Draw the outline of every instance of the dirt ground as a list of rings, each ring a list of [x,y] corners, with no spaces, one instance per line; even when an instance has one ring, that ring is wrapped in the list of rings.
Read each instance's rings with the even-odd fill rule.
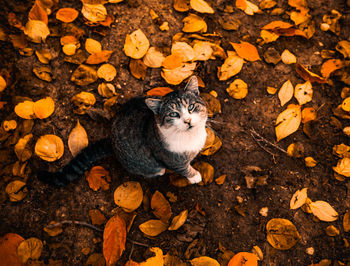
[[[264,258],[260,265],[308,265],[324,259],[346,263],[350,262],[350,248],[345,246],[344,239],[350,242],[350,234],[343,231],[342,220],[345,212],[350,209],[350,184],[348,179],[342,182],[335,179],[332,168],[337,162],[337,157],[331,154],[333,146],[342,143],[349,144],[349,140],[333,122],[333,109],[341,103],[340,93],[345,84],[335,80],[333,85],[313,83],[314,95],[312,101],[306,105],[318,109],[318,118],[312,130],[312,139],[304,134],[302,128],[276,145],[285,150],[293,142],[302,142],[305,156],[312,156],[318,162],[315,168],[306,167],[303,159],[291,158],[270,144],[256,142],[252,129],[272,143],[276,143],[274,125],[277,115],[283,110],[277,96],[266,93],[267,85],[279,88],[288,78],[295,84],[304,82],[291,66],[280,62],[276,65],[260,61],[245,63],[241,72],[227,81],[219,81],[217,77],[217,67],[222,65],[223,59],[201,62],[195,72],[206,83],[201,92],[217,91],[223,112],[214,115],[209,125],[222,140],[223,144],[220,150],[212,156],[198,156],[195,161],[208,161],[215,169],[215,178],[227,174],[227,180],[220,186],[214,182],[205,186],[196,185],[178,188],[170,184],[168,175],[154,179],[146,179],[128,174],[113,158],[98,163],[110,171],[112,182],[110,191],[92,191],[84,178],[64,188],[51,187],[37,180],[34,170],[27,180],[28,195],[21,202],[9,202],[4,189],[13,177],[5,174],[0,178],[0,235],[12,232],[20,235],[24,238],[37,237],[45,243],[40,259],[47,263],[50,259],[62,261],[62,265],[84,265],[90,253],[102,253],[102,232],[80,225],[63,225],[63,233],[55,237],[48,236],[42,229],[51,221],[71,220],[91,223],[88,212],[92,209],[100,209],[107,218],[111,217],[116,206],[113,199],[113,192],[121,183],[131,180],[139,180],[144,191],[154,192],[158,190],[165,195],[170,191],[179,198],[171,205],[173,213],[177,214],[186,209],[190,211],[186,225],[176,231],[167,231],[154,238],[146,238],[137,226],[155,216],[141,206],[127,238],[150,247],[160,247],[164,253],[175,250],[183,261],[204,255],[219,259],[219,244],[232,252],[249,251],[256,245],[261,248]],[[1,93],[1,100],[9,102],[0,112],[0,121],[11,118],[21,121],[13,112],[16,103],[15,96],[25,96],[36,100],[50,95],[56,103],[55,113],[50,117],[42,120],[37,119],[32,131],[35,140],[44,134],[56,134],[64,140],[65,152],[61,159],[52,163],[45,162],[34,155],[30,160],[30,169],[57,170],[72,159],[67,143],[68,135],[78,119],[87,131],[90,142],[109,136],[110,123],[74,113],[71,98],[80,91],[91,91],[97,98],[96,108],[103,106],[102,98],[97,93],[97,82],[81,88],[70,81],[71,74],[77,66],[64,62],[58,37],[49,37],[45,44],[29,44],[34,48],[47,47],[58,55],[50,63],[54,78],[53,82],[48,83],[37,78],[32,74],[32,68],[40,64],[35,56],[27,57],[21,56],[12,46],[10,42],[1,41],[0,67],[10,69],[17,84]],[[109,62],[117,67],[117,77],[113,82],[121,96],[118,105],[131,97],[142,95],[151,88],[167,85],[160,75],[160,69],[148,69],[145,80],[136,80],[129,72],[129,59],[122,51],[126,34],[140,28],[150,40],[152,46],[171,47],[171,37],[182,29],[182,20],[187,14],[174,11],[171,1],[127,0],[118,4],[107,4],[108,13],[115,15],[116,20],[111,26],[106,36],[102,36],[84,24],[81,13],[75,24],[87,31],[85,37],[95,38],[101,42],[104,49],[115,50]],[[297,56],[298,61],[318,74],[322,60],[319,52],[323,49],[333,50],[340,40],[349,40],[349,28],[350,22],[349,1],[333,0],[328,1],[308,0],[311,14],[316,23],[316,34],[310,39],[299,37],[281,37],[275,42],[261,46],[257,45],[260,56],[270,47],[274,47],[280,54],[287,49]],[[242,23],[237,31],[225,31],[219,23],[219,18],[225,14],[224,6],[234,5],[234,1],[209,1],[215,10],[213,15],[201,15],[207,22],[209,32],[221,33],[222,47],[226,50],[232,50],[229,42],[239,42],[244,36],[249,35],[246,40],[254,43],[260,35],[260,28],[273,20],[286,20],[283,15],[273,17],[266,12],[251,17],[236,9],[231,15]],[[304,187],[308,187],[308,195],[313,201],[322,200],[329,202],[339,214],[339,219],[331,223],[315,221],[312,214],[308,214],[299,209],[290,211],[289,203],[294,192]],[[294,247],[285,251],[275,249],[266,241],[266,223],[273,218],[284,218],[290,220],[298,229],[301,239]],[[14,12],[24,24],[33,1],[9,1],[1,2],[0,22],[8,32],[15,30],[7,25],[7,12]],[[318,29],[323,15],[335,8],[342,14],[340,36]],[[123,265],[130,258],[136,261],[143,261],[147,247],[127,241],[125,251],[118,265]],[[225,90],[236,77],[248,83],[249,94],[242,100],[233,100]],[[266,184],[247,189],[245,177],[247,167],[260,167],[253,174],[257,176],[267,176]],[[0,143],[0,153],[7,154],[0,163],[2,169],[16,161],[12,143],[6,139]],[[162,33],[148,14],[151,8],[164,20],[169,23],[170,30]],[[81,2],[60,0],[59,7],[81,8]],[[331,224],[341,230],[339,235],[332,237],[326,235],[325,228]],[[290,11],[287,1],[278,0],[277,6]],[[263,207],[269,208],[266,218],[258,211]],[[206,215],[199,214],[195,209],[197,202]],[[184,255],[189,246],[194,240],[198,241],[191,250]],[[343,127],[350,125],[348,120],[339,119]],[[58,22],[53,19],[48,26],[59,26]],[[89,248],[89,254],[83,254],[83,248]],[[308,254],[307,249],[313,247],[314,253]]]

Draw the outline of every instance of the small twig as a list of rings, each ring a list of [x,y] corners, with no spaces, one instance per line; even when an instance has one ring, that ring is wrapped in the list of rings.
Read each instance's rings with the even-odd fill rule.
[[[275,148],[284,153],[287,153],[287,151],[286,151],[277,145],[269,141],[263,137],[253,129],[248,130],[250,131],[252,135],[254,135],[259,138],[257,139],[253,137],[257,142],[257,143],[261,141]],[[260,144],[259,146],[261,147]],[[270,151],[269,153],[271,154]]]
[[[131,252],[130,250],[129,259],[129,266],[131,266],[131,257],[134,250],[134,243],[132,243]]]
[[[52,228],[65,224],[72,224],[85,226],[100,232],[103,232],[103,230],[85,222],[80,221],[64,220],[63,221],[56,223],[45,226],[48,228]]]
[[[277,155],[271,152],[262,145],[256,138],[252,133],[251,135],[254,140],[255,140],[259,147],[260,146],[265,152],[269,153],[274,159],[276,155],[277,157]]]
[[[149,245],[135,241],[128,238],[126,238],[127,240],[128,241],[133,244],[146,247],[149,247]]]

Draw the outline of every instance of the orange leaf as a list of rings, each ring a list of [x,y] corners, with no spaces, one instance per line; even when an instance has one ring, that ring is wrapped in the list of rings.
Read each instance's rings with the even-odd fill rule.
[[[143,62],[142,60],[138,59],[131,59],[129,64],[129,68],[131,73],[135,78],[144,80],[146,76],[146,73],[147,67]]]
[[[107,266],[110,265],[114,265],[120,258],[122,254],[125,249],[126,235],[126,225],[124,219],[116,215],[110,218],[105,227],[103,235],[103,254],[106,261]]]
[[[79,42],[77,38],[75,36],[71,35],[67,35],[62,37],[61,36],[60,41],[61,45],[63,46],[67,44],[78,44]]]
[[[298,63],[295,64],[295,69],[298,74],[306,81],[321,83],[327,83],[327,79],[319,76],[319,75],[316,74],[311,72],[308,70],[302,65]]]
[[[15,48],[23,49],[27,47],[28,46],[28,42],[24,34],[16,35],[11,35],[13,34],[9,35],[10,41],[11,39],[12,44],[14,47]]]
[[[19,18],[17,18],[15,13],[11,12],[8,15],[8,22],[10,25],[11,26],[15,27],[19,29],[24,30],[24,28],[20,20],[17,19]]]
[[[289,22],[277,21],[273,21],[263,27],[262,28],[262,29],[267,30],[286,29],[293,27],[293,24],[287,23]]]
[[[5,104],[6,106],[7,102],[1,101],[0,102],[0,108],[1,110],[4,106]]]
[[[242,10],[245,10],[247,8],[247,4],[245,0],[236,0],[236,7]]]
[[[92,54],[87,58],[86,63],[89,64],[99,64],[108,61],[113,52],[114,51],[105,50],[101,50],[103,51]]]
[[[42,8],[38,2],[39,1],[35,1],[34,5],[33,6],[29,12],[28,17],[31,20],[38,20],[44,22],[47,26],[48,22],[48,16],[44,9]]]
[[[62,8],[58,10],[56,14],[56,19],[57,19],[63,22],[68,23],[72,22],[78,17],[79,13],[78,11],[72,8]]]
[[[126,266],[139,266],[140,264],[132,260],[130,260],[126,262],[125,265]]]
[[[341,60],[339,59],[330,59],[326,61],[325,61],[322,66],[321,69],[321,73],[323,77],[328,78],[332,72],[343,67],[343,64]]]
[[[24,241],[24,238],[17,234],[12,233],[8,233],[0,239],[0,257],[1,265],[21,266],[22,264],[17,254],[17,248],[22,241]]]
[[[180,67],[182,64],[182,57],[180,55],[176,54],[172,54],[164,58],[162,65],[165,68],[170,69],[174,69]]]
[[[247,42],[242,42],[242,40],[240,44],[230,42],[230,43],[233,47],[239,56],[249,61],[254,61],[261,60],[261,59],[255,46]]]
[[[111,24],[114,20],[114,16],[109,14],[108,14],[105,20],[98,23],[101,25],[106,27],[110,27]]]
[[[302,31],[298,29],[294,28],[294,25],[286,22],[280,21],[273,21],[261,28],[264,30],[267,30],[281,36],[296,36],[294,35],[302,36],[306,38],[307,38],[307,35]]]
[[[229,261],[228,266],[257,266],[258,264],[258,258],[255,254],[247,252],[239,252]]]
[[[97,209],[91,209],[93,210],[89,210],[89,215],[91,219],[92,223],[92,224],[97,225],[101,225],[105,223],[106,221],[106,217]]]
[[[151,201],[151,207],[155,216],[164,222],[168,222],[172,214],[171,207],[169,203],[163,195],[163,194],[158,191],[156,191],[153,195]]]
[[[149,96],[164,96],[173,91],[174,90],[168,87],[157,87],[155,88],[154,88],[146,92],[146,95]]]
[[[109,189],[109,185],[108,182],[111,182],[111,178],[108,171],[106,170],[101,166],[94,166],[87,175],[86,180],[88,181],[89,185],[89,186],[92,190],[96,191],[100,189],[104,191]]]
[[[308,107],[303,109],[301,114],[302,116],[302,123],[306,123],[310,121],[315,120],[317,116],[316,110],[312,107]]]

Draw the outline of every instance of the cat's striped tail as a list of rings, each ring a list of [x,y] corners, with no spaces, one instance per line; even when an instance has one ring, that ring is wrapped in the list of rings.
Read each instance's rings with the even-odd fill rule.
[[[64,186],[73,181],[77,179],[83,175],[85,171],[90,169],[96,161],[108,156],[113,155],[113,148],[112,143],[110,139],[103,139],[98,141],[91,144],[84,149],[65,166],[61,169],[56,172],[38,171],[37,174],[38,179],[46,183],[60,187]]]

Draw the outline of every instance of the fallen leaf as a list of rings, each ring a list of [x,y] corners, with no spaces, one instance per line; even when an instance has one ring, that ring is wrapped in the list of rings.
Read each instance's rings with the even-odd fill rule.
[[[322,64],[321,71],[322,76],[328,79],[332,72],[343,67],[343,64],[341,60],[337,59],[329,59]]]
[[[85,264],[85,266],[105,266],[106,261],[105,260],[103,254],[99,253],[92,253],[88,258]],[[132,266],[131,264],[130,266]]]
[[[78,11],[73,8],[62,8],[58,10],[56,14],[56,19],[57,19],[63,22],[68,23],[72,22],[78,17],[79,13]]]
[[[172,46],[171,50],[171,54],[174,55],[176,55],[182,58],[182,62],[192,61],[194,59],[195,55],[193,48],[188,44],[184,42],[175,42]]]
[[[115,265],[117,261],[121,258],[122,254],[125,249],[126,235],[126,225],[124,220],[117,215],[110,218],[105,227],[103,234],[103,254],[107,265]]]
[[[276,41],[279,37],[279,35],[273,32],[266,30],[261,30],[260,35],[261,38],[263,39],[264,43],[268,43]]]
[[[98,68],[97,72],[97,76],[100,78],[103,78],[105,81],[110,82],[114,79],[117,73],[117,72],[114,66],[110,64],[106,63],[108,64],[104,64]]]
[[[85,63],[88,64],[99,64],[108,61],[113,52],[113,51],[106,50],[102,50],[102,51],[91,54],[87,59]]]
[[[212,57],[213,51],[213,50],[210,43],[209,42],[205,42],[199,41],[194,44],[193,48],[195,56],[194,56],[193,60],[205,61],[210,59]]]
[[[147,91],[146,94],[148,96],[164,96],[173,91],[174,90],[168,87],[157,87]]]
[[[160,220],[151,219],[139,225],[139,228],[145,235],[153,237],[158,235],[167,230],[168,226],[168,224]]]
[[[280,99],[281,105],[282,106],[283,106],[292,99],[294,91],[294,89],[292,84],[290,80],[287,80],[282,86],[278,93],[278,98]]]
[[[54,111],[55,107],[55,104],[52,98],[50,97],[46,97],[46,98],[36,101],[33,106],[33,111],[36,117],[40,119],[44,119],[49,117]]]
[[[194,168],[199,171],[202,177],[202,181],[198,184],[202,185],[206,185],[212,183],[214,178],[214,167],[208,163],[203,161],[201,162],[197,162],[193,164],[193,168]]]
[[[60,44],[63,46],[67,44],[75,44],[75,45],[79,44],[79,41],[75,36],[71,35],[66,35],[60,38]]]
[[[84,148],[88,146],[88,137],[86,132],[84,128],[83,128],[78,119],[76,126],[73,128],[68,137],[68,145],[69,149],[74,157],[80,153]]]
[[[346,157],[338,161],[337,165],[334,167],[333,168],[334,171],[339,174],[348,177],[350,177],[350,158]]]
[[[38,260],[41,255],[42,250],[43,248],[43,244],[41,240],[37,238],[33,237],[32,237],[21,242],[18,247],[17,249],[17,253],[19,258],[22,263],[26,263],[29,259],[34,260]]]
[[[89,210],[89,215],[91,219],[92,224],[95,225],[103,225],[106,221],[107,220],[105,216],[97,209],[91,209],[93,210]]]
[[[214,154],[215,153],[221,148],[222,144],[222,143],[221,139],[217,136],[215,134],[211,129],[207,128],[206,127],[207,135],[206,142],[200,153],[203,155],[209,156]]]
[[[216,184],[221,185],[225,182],[226,178],[226,174],[222,175],[215,179]]]
[[[298,130],[301,120],[301,106],[292,104],[288,106],[286,110],[279,114],[276,120],[276,126],[275,130],[277,139],[277,141],[279,141],[293,133]]]
[[[208,116],[211,117],[215,114],[221,113],[221,104],[219,100],[210,94],[208,93],[200,93],[200,96],[205,103],[208,112]]]
[[[38,43],[45,42],[46,39],[50,33],[50,31],[46,23],[42,21],[38,20],[32,20],[30,18],[26,24],[24,31],[24,34],[28,36],[33,42]]]
[[[306,201],[307,197],[307,188],[303,188],[302,190],[297,190],[293,195],[291,200],[290,201],[290,209],[297,209],[303,205]]]
[[[182,21],[184,24],[184,25],[182,29],[183,32],[191,33],[194,32],[198,32],[205,33],[207,30],[207,25],[203,18],[194,14],[189,14],[189,15],[182,20]]]
[[[5,87],[6,89],[7,84],[6,80],[0,75],[0,92],[4,91]]]
[[[93,54],[98,53],[102,51],[102,46],[100,42],[91,38],[87,38],[85,42],[85,49],[88,53]]]
[[[233,47],[238,55],[239,56],[249,61],[254,61],[261,60],[261,59],[255,46],[247,42],[242,42],[241,40],[241,43],[236,43],[230,42],[230,43]]]
[[[35,67],[33,68],[33,72],[39,79],[49,82],[53,81],[52,80],[52,73],[50,68],[49,67],[41,66],[39,67]]]
[[[350,97],[346,97],[348,98],[344,99],[341,105],[341,107],[344,111],[349,112],[350,112]]]
[[[131,73],[135,78],[144,80],[146,76],[147,67],[143,62],[142,60],[138,59],[131,59],[129,64],[129,68]]]
[[[294,246],[300,239],[300,236],[296,228],[293,223],[286,219],[278,218],[273,218],[268,222],[266,226],[267,236],[267,241],[275,248],[279,250],[287,250]]]
[[[36,50],[35,53],[37,56],[39,61],[44,64],[49,64],[49,63],[52,58],[52,54],[51,56],[50,50],[43,48],[44,49]]]
[[[32,134],[28,134],[23,137],[19,139],[14,148],[15,153],[19,161],[20,160],[22,162],[26,161],[31,158],[32,154],[31,148],[30,148],[28,144],[31,140],[33,136]]]
[[[165,57],[161,51],[160,51],[155,47],[150,47],[147,52],[143,58],[143,63],[148,67],[154,68],[158,68],[162,66],[163,60],[164,62]]]
[[[40,21],[46,24],[47,26],[48,22],[48,15],[45,11],[41,6],[38,1],[35,1],[34,4],[29,12],[28,16],[28,20],[35,20]]]
[[[196,63],[195,62],[193,63],[184,63],[179,67],[173,69],[169,69],[163,68],[161,75],[167,83],[173,85],[177,85],[187,78],[193,75],[193,72],[196,67]]]
[[[71,44],[67,44],[62,47],[62,49],[63,53],[69,56],[71,56],[75,54],[77,49],[77,46],[75,44],[69,43]]]
[[[290,14],[290,19],[295,23],[293,24],[297,25],[301,24],[307,21],[311,18],[311,16],[307,11],[309,10],[304,10],[300,12],[298,11],[292,11]]]
[[[182,66],[183,65],[183,61],[182,56],[181,56],[177,54],[172,54],[166,57],[165,57],[162,63],[162,65],[165,69],[169,69],[169,70],[178,68]]]
[[[328,226],[325,229],[326,234],[329,236],[333,237],[339,235],[340,231],[339,233],[339,229],[332,225]]]
[[[90,84],[96,81],[98,78],[96,70],[91,67],[81,64],[73,73],[71,79],[73,82],[80,86],[85,86]]]
[[[108,98],[110,98],[116,95],[116,93],[114,85],[110,83],[100,83],[98,87],[98,93],[102,96]]]
[[[341,53],[344,57],[345,58],[349,58],[350,56],[350,41],[344,40],[341,41],[340,40],[336,46],[336,50]]]
[[[338,214],[333,208],[330,204],[324,201],[315,201],[317,202],[312,202],[309,204],[312,212],[316,217],[322,221],[330,222],[334,221],[338,219]]]
[[[200,256],[202,257],[195,258],[190,261],[191,265],[194,266],[220,266],[220,265],[217,260],[214,259],[206,256]]]
[[[249,265],[254,266],[254,265],[257,266],[258,265],[258,261],[259,259],[256,254],[247,252],[240,252],[233,256],[233,258],[229,261],[227,266],[242,266],[246,265],[247,266]]]
[[[63,232],[62,225],[62,224],[57,225],[59,226],[49,227],[49,226],[55,224],[57,224],[57,222],[55,221],[51,221],[47,227],[46,225],[43,229],[49,236],[53,237],[58,235],[62,233]]]
[[[262,26],[262,30],[265,30],[275,34],[279,36],[292,36],[296,35],[305,37],[306,38],[307,37],[305,33],[298,29],[294,28],[294,25],[287,22],[281,21],[273,21],[271,22],[263,27]],[[278,38],[277,36],[276,40]]]
[[[129,212],[131,212],[135,210],[139,207],[142,202],[143,198],[143,192],[141,186],[139,182],[131,181],[124,183],[117,187],[117,188],[114,193],[114,201],[118,206],[122,207],[124,211]]]
[[[81,12],[86,19],[91,22],[100,22],[104,21],[107,17],[107,10],[104,6],[103,4],[91,4],[83,3],[83,6]]]
[[[190,8],[190,0],[174,0],[173,5],[174,9],[177,11],[181,12],[185,12],[189,10]]]
[[[170,182],[173,186],[178,187],[185,187],[189,185],[190,185],[190,184],[187,178],[184,177],[178,174],[174,173],[169,176]]]
[[[313,94],[312,85],[310,81],[306,81],[305,83],[301,84],[297,84],[295,87],[294,97],[296,98],[300,106],[301,105],[306,104],[306,103],[311,101],[312,99]]]
[[[87,182],[88,180],[89,186],[92,190],[97,191],[100,189],[103,191],[109,190],[109,183],[111,182],[111,178],[108,171],[101,166],[95,166],[91,168],[86,177]]]
[[[228,51],[228,56],[225,60],[223,65],[220,67],[218,67],[218,71],[217,75],[220,81],[226,80],[240,72],[243,66],[244,60],[235,53],[230,51]]]
[[[24,30],[24,28],[21,22],[17,17],[15,13],[11,12],[9,12],[8,15],[8,22],[10,26],[15,27],[21,30]],[[6,40],[6,36],[1,40],[5,41]],[[5,34],[3,31],[2,34]]]
[[[148,250],[156,255],[149,258],[145,261],[140,263],[139,266],[160,266],[164,265],[163,251],[159,248],[155,247],[153,247]]]
[[[44,135],[39,138],[35,145],[35,154],[45,161],[52,162],[57,160],[61,158],[64,152],[64,148],[63,141],[58,136],[50,134],[46,134],[48,135]]]
[[[345,232],[349,232],[350,230],[350,212],[349,210],[344,214],[343,221],[343,227]]]
[[[2,123],[1,127],[2,125],[2,127],[5,131],[9,131],[13,130],[17,128],[17,124],[16,120],[4,120]]]
[[[16,180],[11,182],[6,186],[5,191],[8,195],[11,202],[16,202],[20,201],[27,195],[28,191],[29,190],[25,187],[26,185],[26,183],[22,181],[18,180]]]
[[[95,96],[91,93],[87,92],[82,92],[72,97],[72,99],[71,99],[73,103],[76,107],[74,110],[75,113],[81,114],[85,114],[86,110],[88,109],[95,104],[96,100]]]
[[[163,194],[158,191],[156,191],[153,195],[151,199],[151,207],[155,216],[161,220],[166,223],[168,222],[172,214],[171,207],[169,203],[163,195]]]
[[[316,119],[317,118],[317,114],[315,109],[312,107],[307,107],[303,109],[301,114],[302,116],[302,120],[301,120],[304,124],[310,121],[312,121]]]
[[[25,101],[16,105],[14,110],[17,115],[22,118],[27,119],[31,119],[36,118],[33,108],[34,108],[34,102],[30,101]]]
[[[214,12],[214,11],[209,5],[206,1],[202,0],[190,0],[190,4],[191,8],[200,13],[206,13],[213,14]]]
[[[295,64],[295,69],[298,74],[306,81],[321,83],[327,83],[327,79],[319,76],[320,75],[315,74],[308,70],[302,65],[298,63]]]
[[[143,57],[147,52],[149,48],[150,44],[149,41],[145,35],[142,31],[142,30],[138,29],[131,33],[130,36],[128,33],[126,36],[124,47],[124,51],[126,55],[130,57],[135,59],[139,59]]]
[[[236,0],[236,6],[237,8],[242,10],[243,11],[248,15],[254,15],[254,13],[261,13],[261,11],[258,6],[249,1],[245,0]]]
[[[260,9],[269,9],[273,7],[277,4],[277,2],[272,0],[264,0],[260,2],[259,5]]]
[[[181,260],[178,256],[169,254],[168,252],[165,256],[164,254],[164,265],[171,266],[187,266],[187,264]]]
[[[174,217],[172,221],[170,226],[169,226],[168,230],[176,230],[178,229],[186,222],[188,214],[188,210],[184,210],[178,215]]]
[[[312,157],[306,157],[305,160],[305,165],[308,167],[315,167],[317,164],[316,160]]]
[[[13,233],[7,233],[7,234],[0,238],[0,260],[3,265],[19,266],[23,265],[20,260],[17,254],[17,249],[19,245],[23,240],[24,242],[24,238],[17,234]]]
[[[283,51],[281,55],[281,59],[284,64],[291,64],[296,63],[296,59],[295,55],[290,52],[290,51],[286,49],[286,50]]]
[[[300,158],[304,156],[304,147],[302,143],[300,142],[295,142],[297,143],[292,143],[288,146],[287,151],[288,156],[296,158]]]
[[[231,97],[239,100],[245,98],[248,93],[248,86],[243,80],[239,79],[235,79],[229,86],[226,90]]]
[[[232,17],[234,16],[227,15],[225,15],[220,18],[219,21],[220,24],[223,28],[224,29],[229,31],[238,30],[241,24],[241,21],[239,19]]]

